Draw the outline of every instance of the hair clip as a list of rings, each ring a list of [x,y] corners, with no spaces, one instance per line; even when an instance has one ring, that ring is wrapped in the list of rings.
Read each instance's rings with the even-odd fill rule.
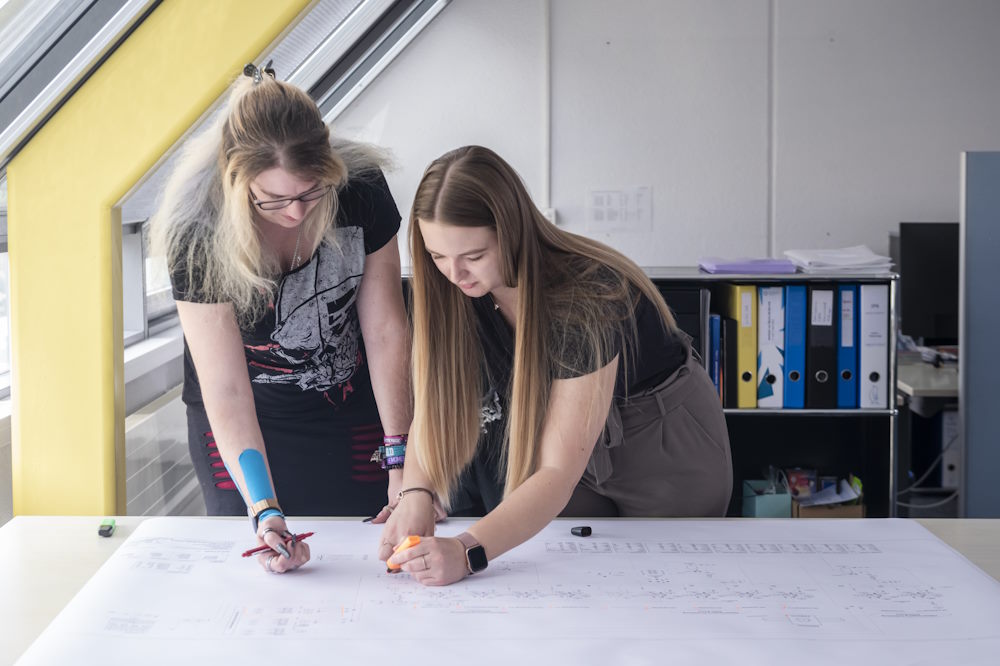
[[[271,66],[273,62],[272,58],[262,69],[251,63],[246,64],[243,69],[243,74],[248,77],[252,78],[255,86],[262,81],[263,74],[268,74],[273,80],[275,77],[275,71]]]

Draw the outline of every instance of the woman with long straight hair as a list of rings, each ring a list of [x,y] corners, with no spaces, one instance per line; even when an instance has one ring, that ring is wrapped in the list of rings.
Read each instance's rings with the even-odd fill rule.
[[[410,417],[409,334],[402,294],[397,236],[400,217],[381,170],[387,159],[375,148],[332,137],[317,106],[305,91],[274,78],[274,72],[248,65],[232,86],[226,105],[206,130],[189,141],[172,172],[151,225],[152,252],[166,256],[186,344],[183,399],[187,407],[189,448],[210,516],[249,513],[259,539],[272,548],[259,558],[266,571],[279,574],[296,568],[309,559],[309,547],[289,532],[284,515],[357,515],[370,513],[398,491]]]
[[[412,286],[414,417],[400,500],[385,527],[378,554],[427,584],[447,584],[484,568],[489,561],[531,537],[558,514],[582,516],[723,516],[731,496],[732,474],[728,434],[717,392],[654,285],[634,263],[605,245],[555,228],[535,207],[517,173],[500,157],[486,148],[471,145],[446,154],[429,165],[417,189],[409,226],[413,268]],[[409,534],[434,535],[434,501],[439,501],[454,515],[485,516],[457,538],[427,538],[393,556],[393,547]]]

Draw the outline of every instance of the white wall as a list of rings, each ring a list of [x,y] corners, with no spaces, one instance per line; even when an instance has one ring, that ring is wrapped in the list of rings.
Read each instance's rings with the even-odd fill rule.
[[[668,2],[639,0],[621,3],[589,2],[552,2],[552,168],[553,202],[565,228],[612,244],[641,265],[693,264],[703,254],[762,254],[766,252],[767,198],[767,53],[768,25],[766,0],[731,2]],[[652,186],[652,225],[628,225],[629,229],[607,234],[589,224],[584,205],[591,190],[621,191],[636,185]]]
[[[901,221],[959,221],[959,168],[961,151],[1000,147],[1000,3],[995,0],[792,0],[776,4],[776,188],[775,229],[779,249],[824,245],[832,247],[864,242],[874,249],[887,250],[887,231]]]
[[[958,220],[960,151],[1000,148],[1000,2],[991,0],[460,0],[454,0],[338,121],[340,131],[392,147],[401,168],[388,178],[405,217],[422,170],[430,160],[449,149],[472,142],[493,147],[519,170],[541,207],[551,202],[565,228],[607,241],[644,265],[694,264],[702,254],[767,255],[795,247],[836,247],[865,242],[876,251],[887,252],[887,234],[899,221]],[[625,190],[640,184],[653,188],[652,224],[608,234],[588,223],[585,205],[590,190]]]
[[[332,125],[335,132],[371,141],[392,149],[399,168],[387,177],[405,223],[400,242],[404,265],[408,264],[405,231],[410,205],[423,170],[431,161],[452,148],[475,143],[495,148],[518,169],[534,197],[540,198],[547,166],[545,143],[548,121],[542,104],[545,96],[545,4],[536,0],[454,0]]]

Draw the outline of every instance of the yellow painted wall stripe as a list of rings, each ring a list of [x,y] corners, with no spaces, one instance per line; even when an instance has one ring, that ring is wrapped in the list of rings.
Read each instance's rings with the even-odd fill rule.
[[[164,0],[7,166],[11,302],[13,502],[15,514],[124,514],[124,410],[120,217],[112,208],[211,105],[248,61],[256,59],[309,4],[307,0]]]

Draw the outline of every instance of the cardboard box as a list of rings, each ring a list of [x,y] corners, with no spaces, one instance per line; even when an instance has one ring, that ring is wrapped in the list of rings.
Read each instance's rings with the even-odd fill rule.
[[[798,501],[792,500],[791,505],[791,517],[796,518],[865,518],[865,507],[863,503],[851,504],[838,504],[807,506],[801,506]]]
[[[788,518],[791,514],[791,497],[784,486],[778,486],[776,493],[764,494],[763,490],[770,484],[765,480],[744,480],[743,484],[742,507],[742,516],[750,517]]]

